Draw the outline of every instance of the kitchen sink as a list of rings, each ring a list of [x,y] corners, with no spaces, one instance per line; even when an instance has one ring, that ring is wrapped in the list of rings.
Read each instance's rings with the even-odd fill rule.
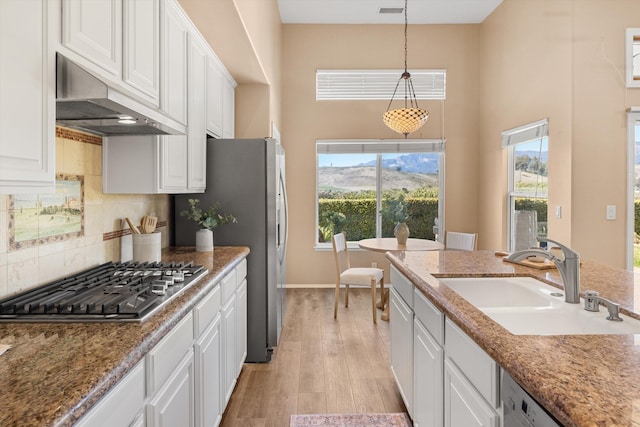
[[[453,290],[496,322],[515,335],[569,335],[592,334],[640,334],[640,320],[621,314],[622,322],[607,321],[607,309],[601,306],[601,312],[591,312],[584,310],[584,300],[579,304],[570,304],[565,302],[562,290],[530,277],[483,277],[479,278],[459,277],[440,278],[439,281]]]

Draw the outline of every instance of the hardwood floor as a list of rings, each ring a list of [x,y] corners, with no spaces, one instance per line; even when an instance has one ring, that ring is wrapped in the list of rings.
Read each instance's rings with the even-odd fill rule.
[[[389,323],[379,319],[376,326],[371,321],[371,295],[369,289],[357,288],[350,291],[349,308],[345,308],[342,298],[339,308],[337,320],[333,318],[333,289],[287,289],[287,310],[279,345],[270,364],[245,364],[220,426],[226,427],[247,426],[288,427],[291,414],[320,413],[369,413],[404,412],[405,408],[390,369],[389,340]]]

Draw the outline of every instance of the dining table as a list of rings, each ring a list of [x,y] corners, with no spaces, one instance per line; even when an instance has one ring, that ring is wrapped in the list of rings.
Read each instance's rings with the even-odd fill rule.
[[[405,244],[399,244],[395,237],[387,237],[383,238],[371,238],[358,241],[359,248],[378,252],[397,251],[426,251],[443,250],[445,245],[437,241],[417,238],[408,238]]]
[[[418,238],[408,238],[405,244],[400,244],[395,237],[385,237],[381,238],[371,238],[358,241],[359,248],[377,252],[400,251],[435,251],[444,249],[444,245],[437,241]],[[389,319],[388,289],[385,289],[377,306],[384,310],[381,319],[388,321]]]

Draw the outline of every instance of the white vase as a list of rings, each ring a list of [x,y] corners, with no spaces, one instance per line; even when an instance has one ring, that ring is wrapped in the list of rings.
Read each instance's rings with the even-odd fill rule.
[[[399,245],[406,245],[407,240],[410,234],[409,228],[408,227],[406,223],[402,222],[401,223],[397,223],[394,229],[394,235],[396,238]]]
[[[212,230],[206,229],[201,229],[196,232],[196,252],[206,252],[213,251],[213,234]]]

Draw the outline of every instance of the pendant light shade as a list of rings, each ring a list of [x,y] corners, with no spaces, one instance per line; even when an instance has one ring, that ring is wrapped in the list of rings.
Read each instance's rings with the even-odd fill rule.
[[[411,133],[419,129],[427,122],[429,115],[428,111],[419,107],[417,101],[410,74],[407,70],[407,30],[408,26],[407,13],[407,0],[405,0],[404,14],[405,19],[404,38],[404,70],[397,83],[386,112],[383,115],[383,121],[386,126],[399,133],[404,134],[405,138]],[[394,109],[390,109],[393,101],[401,82],[404,82],[404,108]]]

